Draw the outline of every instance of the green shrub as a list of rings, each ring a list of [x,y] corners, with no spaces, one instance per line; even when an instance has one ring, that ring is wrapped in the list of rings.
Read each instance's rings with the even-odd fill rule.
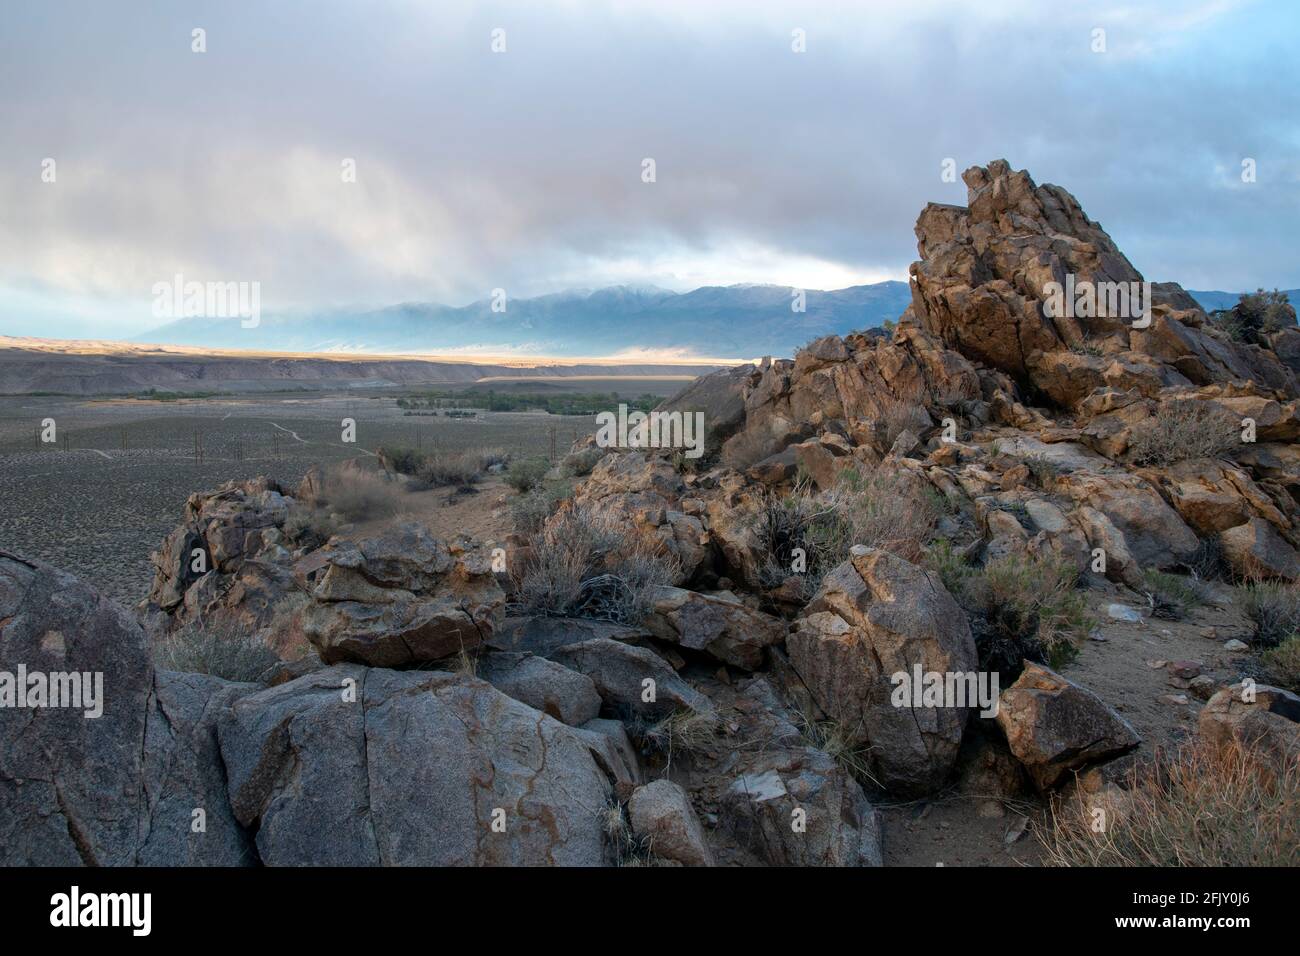
[[[535,458],[522,459],[511,462],[507,469],[505,481],[513,488],[520,493],[528,492],[540,482],[549,470],[550,466],[545,458],[533,457]]]
[[[408,476],[416,476],[426,460],[426,454],[410,446],[394,445],[383,445],[376,451],[380,459],[390,469],[400,474]]]
[[[540,531],[548,518],[555,513],[564,502],[572,498],[573,486],[571,482],[563,480],[545,480],[525,493],[519,495],[510,501],[510,510],[513,527],[518,534],[531,535]]]
[[[1300,635],[1294,635],[1284,639],[1275,647],[1268,649],[1261,655],[1270,683],[1300,694]]]
[[[1195,579],[1161,572],[1149,569],[1144,576],[1147,596],[1151,606],[1154,617],[1166,620],[1181,620],[1189,610],[1203,603],[1203,594]]]

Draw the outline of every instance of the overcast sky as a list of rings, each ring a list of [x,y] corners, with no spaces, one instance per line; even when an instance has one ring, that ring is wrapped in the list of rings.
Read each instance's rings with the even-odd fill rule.
[[[1073,192],[1147,277],[1205,290],[1300,286],[1300,3],[1193,0],[1177,3],[949,2],[774,4],[753,0],[546,3],[360,2],[43,1],[0,5],[0,334],[113,338],[153,327],[151,286],[180,272],[188,279],[261,282],[262,309],[433,300],[461,305],[503,287],[513,296],[626,282],[679,288],[752,281],[824,289],[905,276],[916,253],[912,226],[925,201],[965,202],[965,185],[941,181],[944,158],[962,168],[998,157]],[[1256,160],[1257,182],[1241,182],[1242,159]],[[206,30],[206,53],[191,52],[193,29]],[[642,182],[642,159],[655,159],[657,182]],[[356,183],[342,183],[341,163],[355,159]],[[806,32],[806,53],[792,51],[793,30]],[[42,182],[44,160],[55,160],[55,182]],[[504,31],[505,53],[491,51],[496,28]],[[1096,28],[1105,31],[1105,52],[1093,52]]]

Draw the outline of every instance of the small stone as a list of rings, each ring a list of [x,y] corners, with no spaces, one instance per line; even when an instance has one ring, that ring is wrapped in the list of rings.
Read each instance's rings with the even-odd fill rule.
[[[1150,660],[1146,662],[1148,667],[1152,669],[1162,669],[1167,666],[1168,662],[1164,660]]]
[[[1186,695],[1182,694],[1166,694],[1159,698],[1160,701],[1171,705],[1182,706],[1188,704],[1188,699]]]
[[[1107,605],[1107,615],[1112,619],[1132,623],[1139,623],[1142,619],[1141,613],[1137,610],[1121,604],[1113,604]]]
[[[1197,677],[1201,672],[1202,665],[1195,661],[1181,660],[1169,662],[1167,666],[1169,671],[1173,676],[1187,680]]]
[[[1216,681],[1207,675],[1202,675],[1192,679],[1189,683],[1189,688],[1192,694],[1197,698],[1201,700],[1207,700],[1214,694],[1217,687]]]
[[[1241,641],[1236,639],[1231,639],[1223,644],[1223,649],[1231,653],[1242,653],[1248,650],[1248,645]]]

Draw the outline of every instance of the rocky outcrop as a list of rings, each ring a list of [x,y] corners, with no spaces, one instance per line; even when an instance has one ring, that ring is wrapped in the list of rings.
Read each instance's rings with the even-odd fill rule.
[[[1136,748],[1142,741],[1129,724],[1094,694],[1044,666],[1027,661],[1024,671],[1014,684],[1002,692],[997,721],[1005,734],[1012,753],[1025,768],[1040,789],[1046,790],[1065,782],[1073,771],[1118,757]]]
[[[656,637],[688,649],[703,651],[718,660],[746,670],[756,670],[764,664],[766,648],[783,641],[787,625],[779,619],[750,608],[729,592],[700,593],[678,588],[660,588],[646,626]]]
[[[976,672],[976,648],[965,615],[936,576],[885,551],[855,547],[852,560],[831,572],[800,617],[787,642],[791,663],[819,709],[838,726],[849,744],[866,749],[872,777],[890,792],[913,794],[933,791],[945,781],[956,759],[969,711],[965,706],[924,706],[909,693],[902,707],[894,702],[898,673],[912,681],[915,670],[945,674]]]
[[[505,596],[491,570],[491,553],[467,540],[447,542],[432,537],[421,525],[406,522],[360,542],[335,541],[316,554],[316,567],[309,573],[311,603],[302,613],[303,631],[326,663],[349,661],[384,667],[397,667],[437,660],[472,650],[490,638],[504,611]]]
[[[660,657],[649,650],[602,637],[557,649],[550,654],[551,659],[591,679],[605,705],[620,715],[636,714],[651,719],[660,719],[680,710],[703,712],[712,709],[709,700],[689,685]]]

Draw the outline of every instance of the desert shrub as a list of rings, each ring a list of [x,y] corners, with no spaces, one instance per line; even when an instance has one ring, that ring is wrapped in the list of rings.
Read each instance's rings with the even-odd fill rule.
[[[311,602],[305,593],[294,591],[279,599],[273,607],[271,617],[266,629],[265,642],[281,660],[297,660],[315,651],[303,628],[302,611]]]
[[[463,452],[434,456],[427,456],[417,469],[412,480],[408,485],[412,490],[425,490],[437,487],[470,487],[480,480],[484,472],[483,459],[478,453]]]
[[[545,480],[526,492],[515,497],[510,503],[510,512],[514,530],[519,534],[530,535],[539,532],[549,517],[555,513],[564,502],[572,498],[573,492],[573,483],[563,480]]]
[[[301,547],[313,550],[322,546],[336,533],[337,527],[334,521],[322,510],[295,503],[289,510],[282,528],[283,533],[289,541]]]
[[[1166,403],[1159,408],[1155,415],[1141,422],[1133,428],[1129,445],[1135,463],[1141,465],[1167,465],[1183,460],[1222,457],[1239,445],[1237,420],[1224,409],[1205,402],[1182,401]]]
[[[868,422],[871,433],[871,442],[880,453],[888,453],[903,430],[911,430],[917,434],[923,427],[923,417],[917,412],[918,406],[890,397],[882,397],[879,401],[879,411]]]
[[[802,712],[797,715],[797,725],[802,736],[811,746],[826,753],[847,773],[858,781],[878,787],[880,782],[871,774],[870,746],[860,743],[863,736],[859,728],[855,732],[841,723],[833,720],[817,720]]]
[[[1212,317],[1234,340],[1244,342],[1260,342],[1261,336],[1297,325],[1296,309],[1289,302],[1287,294],[1276,289],[1270,292],[1260,288],[1256,292],[1241,295],[1237,304],[1230,309],[1213,313]]]
[[[1294,635],[1284,639],[1276,646],[1267,650],[1260,656],[1270,683],[1296,693],[1300,693],[1300,635]]]
[[[1154,617],[1166,620],[1181,620],[1189,610],[1203,603],[1203,594],[1195,579],[1161,572],[1149,569],[1144,575],[1145,591]]]
[[[1042,454],[1036,453],[1024,456],[1023,461],[1041,488],[1049,488],[1055,484],[1061,470],[1057,464]]]
[[[206,624],[196,621],[161,639],[154,645],[153,654],[155,666],[163,670],[205,674],[237,682],[256,682],[280,657],[257,635],[244,632],[230,624]]]
[[[768,496],[755,519],[755,530],[762,547],[761,584],[774,588],[793,573],[794,552],[801,549],[805,557],[804,591],[811,596],[826,573],[849,558],[852,546],[859,545],[888,550],[912,562],[921,560],[926,542],[943,509],[939,496],[899,472],[875,471],[864,473],[852,468],[843,470],[833,489],[815,494],[806,480],[798,482],[789,494]]]
[[[1134,765],[1127,782],[1129,787],[1107,809],[1106,826],[1097,833],[1089,800],[1053,803],[1051,824],[1041,836],[1048,866],[1184,867],[1300,866],[1300,765],[1293,760],[1280,765],[1257,752],[1233,744],[1217,749],[1199,740],[1151,765]]]
[[[648,615],[656,588],[672,583],[678,569],[672,558],[662,553],[662,544],[621,529],[611,517],[580,506],[570,506],[560,511],[544,528],[530,538],[525,559],[519,563],[514,582],[514,605],[519,612],[594,619],[630,625],[638,624]]]
[[[591,446],[574,452],[565,457],[562,464],[562,471],[568,477],[584,477],[590,475],[595,466],[605,454],[605,449],[595,446]]]
[[[380,460],[397,473],[409,476],[416,476],[428,457],[422,452],[410,446],[396,445],[384,445],[377,450]]]
[[[982,669],[995,670],[1006,677],[1018,676],[1024,659],[1059,667],[1074,657],[1078,642],[1085,638],[1095,622],[1088,610],[1084,596],[1076,589],[1079,579],[1077,567],[1067,559],[1009,555],[991,560],[982,567],[964,564],[949,551],[934,549],[929,563],[940,575],[949,591],[970,616]]]
[[[322,497],[329,509],[347,521],[360,521],[384,517],[390,517],[399,510],[399,492],[394,484],[379,474],[352,469],[343,469],[328,476]]]
[[[1252,643],[1257,647],[1268,648],[1275,647],[1288,638],[1300,633],[1300,585],[1269,582],[1259,582],[1245,589],[1243,600],[1243,609],[1256,628]]]
[[[1222,551],[1221,543],[1217,537],[1200,538],[1197,548],[1190,557],[1185,560],[1184,565],[1197,582],[1223,579],[1228,574],[1228,567]]]
[[[508,484],[517,491],[523,493],[529,491],[541,481],[549,469],[549,464],[545,458],[535,457],[534,458],[522,459],[511,462],[507,470],[505,479]]]

